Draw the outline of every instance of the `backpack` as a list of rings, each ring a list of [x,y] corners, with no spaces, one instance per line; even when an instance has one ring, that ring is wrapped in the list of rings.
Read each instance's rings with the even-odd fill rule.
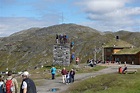
[[[52,72],[55,70],[52,68],[51,71]]]
[[[12,79],[8,80],[6,80],[6,85],[5,83],[6,89],[6,93],[12,93],[13,89],[13,86]]]

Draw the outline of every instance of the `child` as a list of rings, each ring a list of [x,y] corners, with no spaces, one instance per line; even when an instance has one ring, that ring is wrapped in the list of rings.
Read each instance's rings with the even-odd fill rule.
[[[71,72],[67,71],[66,78],[66,83],[69,84],[70,82],[70,73]]]

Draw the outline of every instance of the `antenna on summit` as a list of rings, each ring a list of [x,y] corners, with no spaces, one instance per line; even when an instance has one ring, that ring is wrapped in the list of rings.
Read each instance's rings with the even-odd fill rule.
[[[63,12],[60,12],[59,15],[59,24],[63,24],[64,22],[64,16]]]
[[[62,25],[64,20],[63,12],[62,13],[61,17],[62,15]]]

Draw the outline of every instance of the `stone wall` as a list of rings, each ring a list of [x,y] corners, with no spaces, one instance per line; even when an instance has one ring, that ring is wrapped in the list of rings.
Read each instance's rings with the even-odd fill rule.
[[[69,44],[55,44],[53,47],[53,65],[67,66],[71,65],[70,64],[70,48]]]

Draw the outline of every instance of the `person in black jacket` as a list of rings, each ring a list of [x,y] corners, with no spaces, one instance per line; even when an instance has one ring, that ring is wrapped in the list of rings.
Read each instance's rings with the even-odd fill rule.
[[[122,72],[124,75],[126,70],[127,70],[127,67],[126,64]]]
[[[22,76],[23,80],[20,88],[20,93],[37,93],[35,84],[33,80],[29,78],[29,74],[26,70],[25,72],[23,72]]]
[[[70,82],[74,82],[75,71],[72,69],[71,68],[70,75],[70,79],[71,77]]]
[[[58,45],[58,41],[59,37],[58,34],[56,34],[56,42]]]

